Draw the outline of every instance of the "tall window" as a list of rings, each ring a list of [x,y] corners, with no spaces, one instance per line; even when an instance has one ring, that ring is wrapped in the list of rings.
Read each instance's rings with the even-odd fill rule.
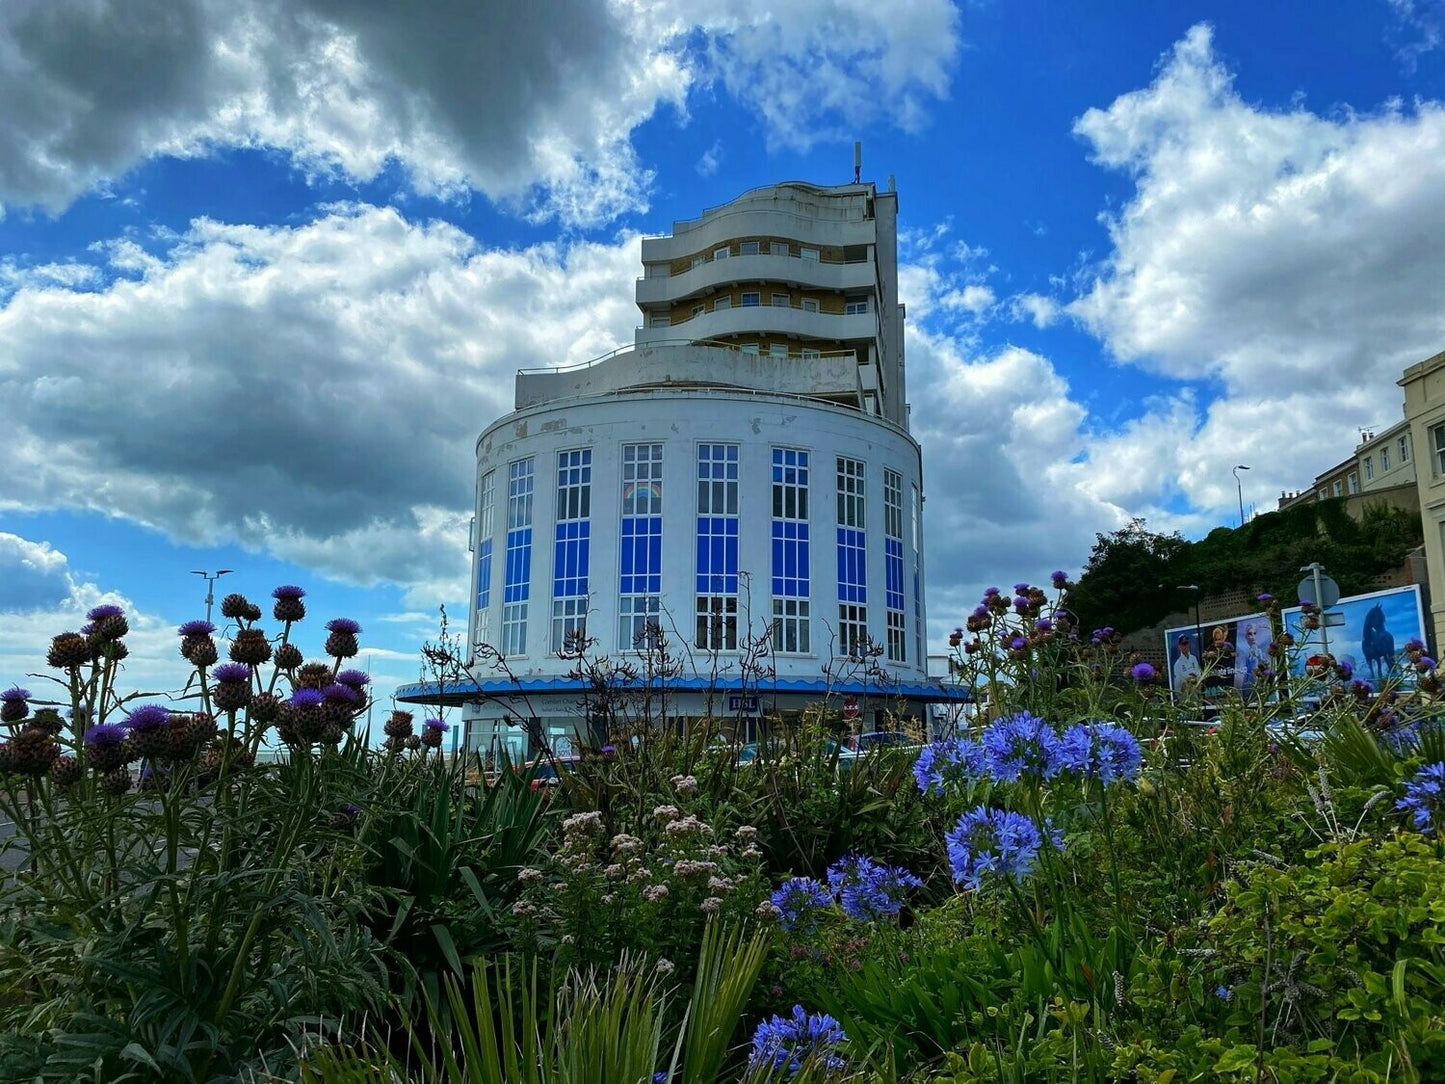
[[[1367,456],[1363,461],[1363,469],[1365,480],[1368,481],[1373,479],[1374,475],[1373,456]]]
[[[590,501],[592,454],[590,448],[557,453],[557,500],[554,545],[552,619],[552,652],[559,652],[577,646],[578,639],[584,635],[589,591],[588,585],[590,548]]]
[[[528,605],[530,590],[534,482],[534,465],[531,457],[508,464],[508,487],[507,535],[504,574],[502,636],[501,652],[505,656],[525,655],[526,651]]]
[[[659,444],[628,444],[622,448],[621,513],[621,571],[619,587],[618,648],[625,651],[649,646],[649,632],[660,634],[661,604],[663,446]]]
[[[838,620],[840,654],[852,655],[864,648],[868,639],[866,599],[866,483],[865,464],[861,461],[838,456],[836,463]]]
[[[1390,448],[1388,444],[1383,444],[1380,449],[1381,469],[1382,473],[1389,471],[1391,464]]]
[[[885,602],[887,633],[887,657],[890,662],[906,662],[905,608],[903,546],[903,491],[901,474],[890,470],[884,470],[884,542],[885,564]]]
[[[474,628],[474,643],[479,644],[489,643],[491,629],[489,608],[493,558],[493,552],[495,471],[488,471],[483,475],[479,485],[477,562],[476,617]]]
[[[1445,424],[1440,424],[1430,428],[1431,444],[1435,459],[1435,470],[1437,474],[1445,474]]]
[[[775,652],[806,653],[811,652],[810,635],[809,516],[808,502],[809,482],[809,452],[798,449],[772,448],[772,559],[773,643]]]
[[[1399,459],[1402,464],[1410,460],[1410,438],[1408,433],[1398,438]]]
[[[1347,477],[1348,492],[1355,495],[1359,490],[1359,480],[1357,472],[1350,472]]]
[[[697,512],[695,646],[705,650],[736,650],[739,571],[739,523],[738,496],[739,446],[735,444],[701,444],[697,453]]]
[[[917,484],[910,486],[910,513],[913,573],[914,629],[915,639],[915,658],[921,664],[925,657],[925,652],[921,571],[921,497]]]

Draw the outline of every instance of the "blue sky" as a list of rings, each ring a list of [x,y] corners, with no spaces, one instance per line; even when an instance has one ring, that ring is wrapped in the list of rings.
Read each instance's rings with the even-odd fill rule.
[[[1245,503],[1262,510],[1350,452],[1360,430],[1399,419],[1401,369],[1445,348],[1445,5],[1428,0],[1200,5],[718,0],[543,0],[525,5],[256,0],[19,1],[0,13],[0,404],[0,685],[41,670],[45,643],[99,601],[122,601],[133,615],[131,681],[161,691],[182,681],[173,627],[203,611],[204,585],[190,570],[236,569],[218,585],[264,599],[279,582],[306,586],[316,627],[333,615],[357,618],[380,694],[418,676],[420,643],[436,635],[439,605],[464,625],[474,438],[509,402],[516,368],[585,360],[631,341],[640,237],[767,182],[851,180],[853,140],[863,141],[865,179],[898,183],[912,427],[924,444],[930,632],[935,649],[985,586],[1080,569],[1096,536],[1136,517],[1194,538],[1237,518],[1233,464],[1247,463]]]

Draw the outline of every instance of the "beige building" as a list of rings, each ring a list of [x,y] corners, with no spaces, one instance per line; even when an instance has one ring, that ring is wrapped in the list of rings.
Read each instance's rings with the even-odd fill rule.
[[[1309,488],[1293,493],[1282,493],[1278,505],[1280,510],[1300,503],[1338,498],[1346,499],[1349,514],[1358,518],[1368,504],[1381,503],[1408,510],[1418,510],[1419,502],[1416,484],[1416,467],[1413,452],[1414,443],[1408,418],[1380,431],[1363,431],[1353,454],[1317,476]]]
[[[1445,351],[1406,369],[1399,383],[1404,390],[1406,420],[1412,445],[1425,459],[1415,464],[1429,581],[1432,585],[1445,584]],[[1430,616],[1436,644],[1445,643],[1445,590],[1432,593]]]

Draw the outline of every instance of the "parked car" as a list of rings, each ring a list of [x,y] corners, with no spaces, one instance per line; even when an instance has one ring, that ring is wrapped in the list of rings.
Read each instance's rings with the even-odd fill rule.
[[[515,765],[517,773],[530,781],[532,789],[559,785],[561,772],[574,770],[582,758],[574,755],[550,757],[542,757]]]

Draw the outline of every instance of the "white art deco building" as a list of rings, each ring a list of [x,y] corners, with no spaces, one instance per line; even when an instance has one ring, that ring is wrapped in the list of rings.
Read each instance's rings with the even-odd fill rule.
[[[470,643],[474,652],[473,680],[441,688],[425,683],[398,691],[402,701],[461,705],[468,747],[528,753],[527,721],[565,748],[571,735],[586,735],[590,692],[564,651],[585,636],[591,657],[633,663],[671,721],[725,715],[750,734],[756,717],[791,713],[826,699],[864,730],[874,728],[884,710],[913,712],[952,693],[926,675],[921,457],[908,427],[902,306],[897,294],[896,193],[864,183],[830,187],[787,182],[758,189],[642,243],[643,274],[635,288],[642,321],[634,345],[581,366],[523,371],[516,377],[515,410],[488,426],[478,440]],[[666,675],[649,674],[659,637],[675,664]]]

